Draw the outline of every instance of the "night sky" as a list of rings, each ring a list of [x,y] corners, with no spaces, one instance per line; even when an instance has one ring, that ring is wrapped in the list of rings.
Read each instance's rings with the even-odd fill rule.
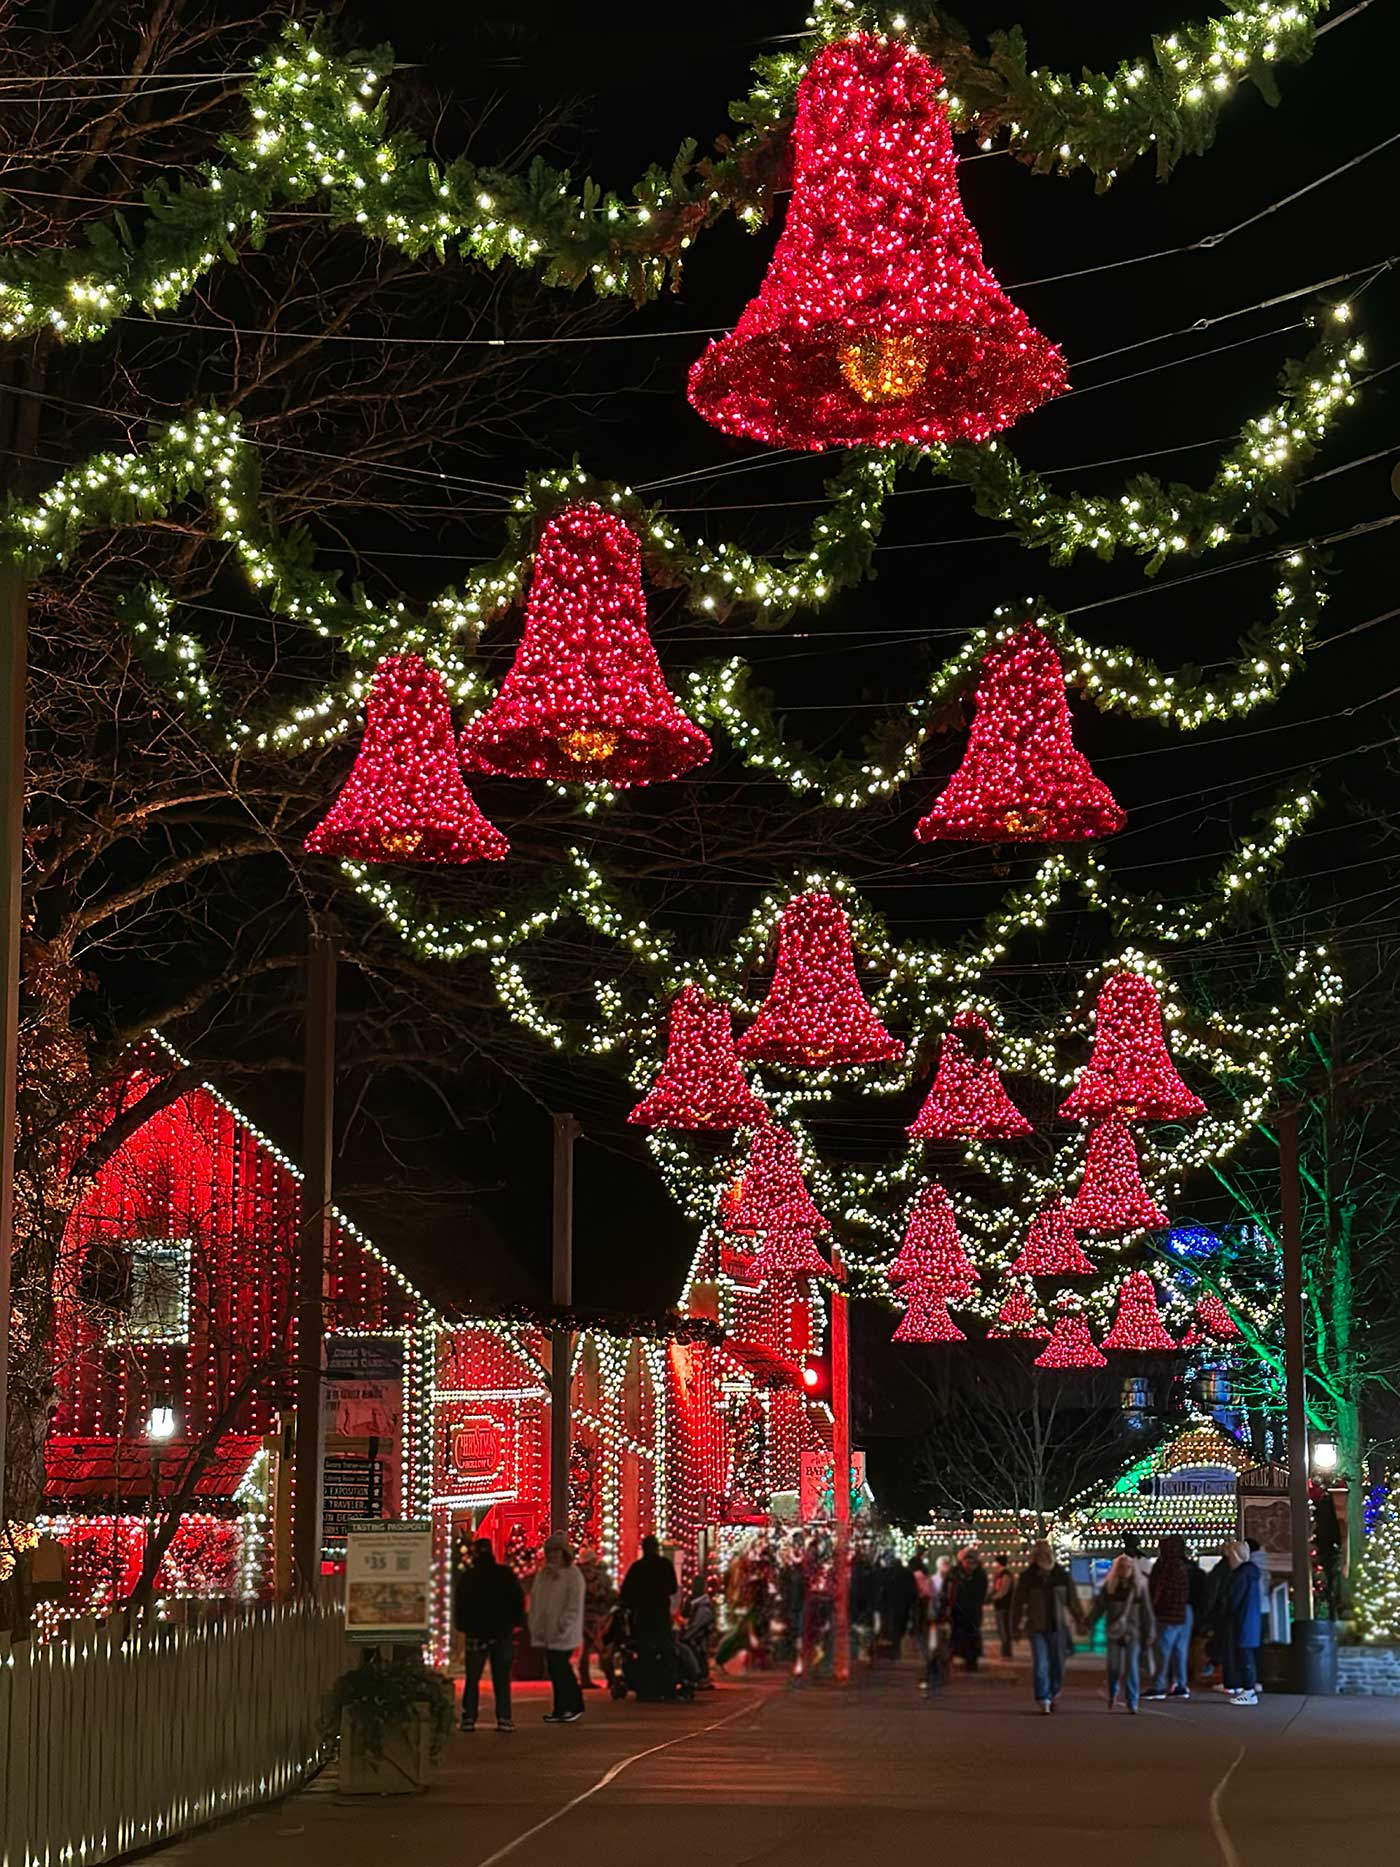
[[[1159,185],[1145,160],[1098,198],[1089,179],[1041,179],[1002,154],[962,166],[963,200],[1002,283],[1076,275],[1014,292],[1035,323],[1065,349],[1075,392],[1018,424],[1009,442],[1025,462],[1086,490],[1117,490],[1134,467],[1098,463],[1164,449],[1140,469],[1202,484],[1242,421],[1272,401],[1281,365],[1308,352],[1307,298],[1232,314],[1391,255],[1400,143],[1209,248],[1095,273],[1089,269],[1185,246],[1250,219],[1380,141],[1393,123],[1393,9],[1379,3],[1323,40],[1310,64],[1283,68],[1277,111],[1246,85],[1224,112],[1216,145]],[[823,753],[854,746],[867,721],[907,698],[995,605],[1038,594],[1058,609],[1103,604],[1076,622],[1094,640],[1121,641],[1170,665],[1232,661],[1239,636],[1271,615],[1269,549],[1396,513],[1390,477],[1400,443],[1400,375],[1382,376],[1333,432],[1317,472],[1387,449],[1387,455],[1308,488],[1278,538],[1175,564],[1147,582],[1136,558],[1058,570],[977,516],[965,490],[912,474],[890,505],[874,579],[766,638],[741,619],[721,637],[662,594],[651,603],[652,628],[669,675],[732,644],[757,664],[793,734]],[[1323,644],[1273,708],[1190,736],[1075,705],[1077,739],[1131,816],[1109,853],[1114,872],[1159,900],[1188,899],[1280,785],[1318,764],[1325,794],[1349,800],[1297,844],[1290,872],[1334,876],[1333,941],[1342,952],[1394,918],[1397,886],[1356,822],[1395,794],[1395,622],[1346,634],[1395,604],[1396,532],[1338,545]],[[800,3],[583,9],[514,1],[458,8],[359,8],[343,26],[361,40],[392,39],[396,55],[482,115],[469,151],[482,164],[506,159],[542,112],[561,117],[548,156],[620,189],[692,134],[704,149],[727,128],[727,101],[747,90],[750,57],[803,24]],[[685,403],[685,374],[708,329],[728,328],[760,282],[777,228],[749,235],[732,219],[702,236],[688,258],[682,295],[601,321],[598,340],[560,357],[570,395],[491,451],[434,456],[442,470],[514,483],[526,470],[571,459],[636,486],[713,468],[664,492],[683,525],[770,551],[805,530],[834,455],[780,460],[709,430]],[[370,1229],[460,1302],[547,1295],[549,1107],[579,1113],[576,1293],[582,1302],[658,1308],[675,1301],[693,1243],[623,1118],[633,1098],[619,1072],[540,1049],[523,1080],[500,1083],[494,1138],[462,1166],[481,1191],[433,1226],[367,1207]],[[687,780],[626,799],[594,826],[600,863],[632,860],[610,825],[624,815],[685,847],[646,899],[700,953],[729,944],[770,877],[791,867],[783,829],[788,794],[756,773],[743,775],[766,826],[741,859],[710,862],[706,843],[744,770],[719,734],[713,763]],[[1038,858],[923,851],[909,833],[961,745],[954,734],[889,808],[806,819],[899,934],[945,939],[981,918]],[[425,597],[500,547],[497,512],[453,491],[430,512],[377,524],[361,543],[376,593]],[[1019,17],[1038,65],[1109,68],[1181,21],[1180,0],[1074,7],[1024,0],[1017,10],[966,0],[958,10],[974,36]],[[1011,998],[1069,967],[1076,979],[1113,936],[1076,913],[1013,951],[995,983]],[[892,1158],[909,1115],[856,1099],[820,1128],[824,1147],[844,1158]],[[1375,369],[1393,365],[1398,283],[1390,271],[1366,289],[1355,315]],[[404,1108],[401,1150],[429,1180],[445,1144],[430,1099]],[[1218,949],[1248,982],[1263,945],[1257,926],[1225,936]],[[485,782],[480,802],[514,834],[510,787]],[[292,1138],[295,1094],[262,1093],[269,1119]],[[489,635],[487,661],[505,667],[516,637],[509,623]],[[464,907],[496,881],[461,877]],[[889,1316],[876,1313],[864,1333],[882,1339]]]

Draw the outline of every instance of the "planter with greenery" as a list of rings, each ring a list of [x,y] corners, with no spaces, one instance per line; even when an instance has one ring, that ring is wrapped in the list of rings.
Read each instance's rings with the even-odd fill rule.
[[[425,1786],[429,1765],[438,1758],[454,1723],[454,1691],[447,1678],[415,1661],[381,1662],[376,1655],[367,1655],[365,1663],[339,1676],[328,1695],[324,1720],[325,1738],[339,1743],[341,1793],[350,1795],[410,1793]]]

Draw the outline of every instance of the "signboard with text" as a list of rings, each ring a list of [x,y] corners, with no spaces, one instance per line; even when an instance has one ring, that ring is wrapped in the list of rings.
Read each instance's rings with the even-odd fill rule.
[[[432,1574],[432,1526],[430,1520],[379,1521],[358,1519],[347,1525],[345,1583],[346,1631],[352,1639],[373,1642],[417,1641],[428,1638]]]
[[[404,1398],[404,1346],[401,1336],[357,1337],[331,1335],[326,1338],[326,1400],[323,1423],[325,1515],[322,1534],[329,1540],[340,1540],[350,1518],[367,1518],[374,1512],[393,1519],[401,1508],[401,1475]]]

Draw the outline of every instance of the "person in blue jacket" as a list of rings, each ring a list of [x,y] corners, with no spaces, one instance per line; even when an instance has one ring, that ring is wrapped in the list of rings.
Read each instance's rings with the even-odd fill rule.
[[[1249,1706],[1258,1704],[1256,1658],[1262,1635],[1264,1610],[1268,1589],[1267,1573],[1247,1542],[1241,1541],[1226,1545],[1226,1559],[1230,1566],[1227,1601],[1235,1665],[1234,1669],[1236,1689],[1230,1695],[1232,1704]]]

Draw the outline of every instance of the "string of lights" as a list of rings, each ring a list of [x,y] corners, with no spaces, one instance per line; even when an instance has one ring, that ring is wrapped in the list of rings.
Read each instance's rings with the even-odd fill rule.
[[[730,113],[740,128],[732,152],[697,168],[694,144],[683,144],[669,170],[655,165],[634,185],[630,201],[536,162],[526,176],[506,175],[460,159],[441,165],[416,137],[389,129],[383,76],[395,63],[389,49],[343,58],[293,21],[245,85],[251,132],[227,139],[225,160],[148,192],[148,231],[135,243],[108,221],[90,222],[72,248],[29,258],[0,287],[0,334],[11,337],[45,331],[71,341],[95,338],[133,306],[154,314],[173,308],[244,236],[261,239],[271,214],[325,196],[330,224],[348,226],[414,255],[454,251],[492,267],[505,261],[538,270],[547,283],[645,302],[674,281],[684,253],[703,229],[731,211],[755,227],[772,211],[805,59],[789,51],[757,59],[752,90]],[[1151,150],[1163,176],[1185,155],[1208,148],[1220,110],[1246,79],[1272,92],[1271,66],[1308,58],[1325,0],[1261,0],[1157,39],[1151,58],[1072,81],[1029,66],[1021,34],[995,34],[986,56],[942,25],[928,0],[910,0],[901,12],[855,0],[820,0],[811,16],[818,41],[842,40],[858,30],[889,34],[924,53],[944,71],[946,108],[955,128],[976,133],[985,148],[1003,134],[1011,151],[1043,172],[1087,169],[1106,187],[1123,167]]]

